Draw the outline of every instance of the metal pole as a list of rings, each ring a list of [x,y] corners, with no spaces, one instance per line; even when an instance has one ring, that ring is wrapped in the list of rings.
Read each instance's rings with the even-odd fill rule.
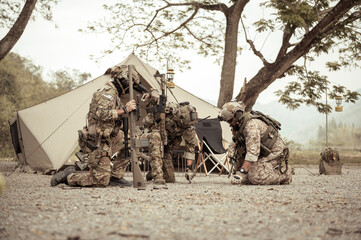
[[[327,88],[328,86],[326,82],[326,146],[328,149],[328,113],[327,108],[328,110],[327,105]]]

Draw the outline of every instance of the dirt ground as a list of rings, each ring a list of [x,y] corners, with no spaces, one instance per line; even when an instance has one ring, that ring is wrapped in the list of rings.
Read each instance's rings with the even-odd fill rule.
[[[50,188],[50,175],[22,173],[17,170],[9,175],[16,163],[12,162],[0,161],[0,171],[4,176],[7,185],[5,191],[0,197],[0,239],[206,239],[361,239],[361,165],[344,165],[341,176],[318,176],[318,166],[296,166],[291,185],[275,186],[232,186],[226,175],[211,174],[208,178],[204,173],[199,173],[192,184],[188,184],[182,173],[177,173],[177,183],[167,185],[168,189],[155,190],[150,182],[145,191],[132,188],[109,187],[105,188],[70,188],[63,184]],[[131,180],[131,173],[127,173],[127,179]]]

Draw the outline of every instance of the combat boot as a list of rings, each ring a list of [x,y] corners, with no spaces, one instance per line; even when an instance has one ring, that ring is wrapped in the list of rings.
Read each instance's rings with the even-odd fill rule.
[[[153,175],[151,171],[150,171],[148,172],[147,172],[146,176],[146,180],[149,181],[151,181],[153,179]]]
[[[190,169],[187,169],[185,173],[185,177],[189,182],[190,184],[191,182],[191,180],[195,177],[195,173]]]
[[[67,180],[67,176],[75,172],[75,167],[73,166],[69,166],[62,171],[55,174],[53,176],[50,183],[52,187],[56,186],[61,183],[63,183],[68,184]]]
[[[125,187],[129,187],[133,185],[133,182],[132,181],[128,181],[124,178],[123,177],[121,178],[116,178],[112,176],[110,177],[109,186],[116,186]]]
[[[292,176],[294,173],[294,169],[291,167],[289,167],[287,171],[284,173],[280,175],[280,185],[287,185],[291,183],[292,181]]]
[[[164,178],[160,176],[156,176],[154,179],[154,184],[161,185],[165,185],[166,183],[167,182],[163,179]]]

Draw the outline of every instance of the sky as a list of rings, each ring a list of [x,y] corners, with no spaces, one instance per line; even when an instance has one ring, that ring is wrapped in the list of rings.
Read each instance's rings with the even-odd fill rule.
[[[12,51],[31,60],[35,64],[43,67],[45,73],[51,70],[55,71],[61,69],[77,69],[83,72],[89,72],[95,78],[103,74],[106,69],[119,63],[127,57],[131,52],[118,52],[99,59],[98,63],[90,59],[90,55],[100,56],[102,50],[110,46],[110,38],[105,34],[92,34],[82,33],[77,30],[86,27],[87,23],[102,18],[105,13],[101,6],[104,1],[96,0],[62,0],[53,9],[54,22],[46,21],[39,17],[36,21],[30,21],[22,36],[15,46]],[[181,71],[175,67],[175,83],[179,86],[197,96],[214,104],[217,103],[221,70],[221,66],[214,64],[213,59],[207,59],[194,54],[190,51],[185,54],[191,57],[191,70]],[[244,78],[251,79],[259,70],[261,62],[248,51],[244,51],[242,57],[238,56],[234,96],[236,96],[243,83]],[[361,89],[361,70],[344,71],[331,74],[325,71],[324,66],[318,63],[313,63],[312,67],[318,69],[328,75],[331,82],[343,85],[353,90]],[[287,84],[288,79],[280,79],[266,89],[258,98],[257,103],[266,103],[278,99],[273,93]],[[277,39],[267,39],[267,43],[260,39],[254,42],[268,51],[270,56],[278,50],[275,46]],[[8,29],[0,29],[0,39],[6,35]],[[166,70],[152,64],[150,64],[164,74]],[[265,12],[255,12],[251,14],[255,18]],[[252,6],[248,5],[244,12],[251,11]],[[47,74],[44,79],[51,80]],[[252,38],[257,39],[257,35]],[[327,56],[322,59],[326,60]]]

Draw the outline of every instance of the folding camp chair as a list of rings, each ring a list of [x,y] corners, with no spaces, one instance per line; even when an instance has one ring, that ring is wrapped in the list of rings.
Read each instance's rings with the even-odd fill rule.
[[[228,173],[230,171],[229,168],[230,170],[228,159],[228,152],[221,154],[215,154],[209,146],[206,141],[202,140],[199,147],[199,153],[196,165],[196,170],[200,168],[203,164],[204,171],[207,176],[211,173],[217,168],[220,172],[220,175],[225,169]],[[206,165],[206,161],[209,161],[208,160],[213,163],[214,166],[208,171]]]
[[[206,176],[213,172],[216,168],[220,171],[220,175],[225,169],[228,173],[230,168],[228,160],[228,153],[224,148],[222,142],[222,129],[219,121],[216,117],[215,119],[210,119],[202,120],[195,125],[198,139],[198,144],[199,152],[195,170],[203,166]],[[206,165],[206,161],[212,162],[214,166],[208,171]]]

